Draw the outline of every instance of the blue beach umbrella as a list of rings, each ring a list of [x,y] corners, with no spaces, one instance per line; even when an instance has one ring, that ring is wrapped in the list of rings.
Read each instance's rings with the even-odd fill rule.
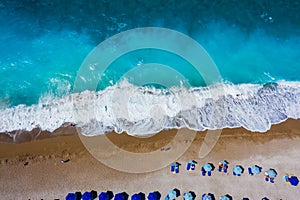
[[[147,200],[157,200],[158,198],[157,194],[155,192],[151,192],[152,193],[149,193],[147,198],[149,199]]]
[[[273,169],[270,169],[266,172],[270,178],[275,178],[277,176],[277,172]]]
[[[226,166],[230,163],[229,162],[225,160],[221,160],[223,161],[220,161],[220,163]]]
[[[67,197],[66,195],[66,200],[76,200],[76,195],[73,193],[68,193]]]
[[[125,200],[125,197],[123,193],[119,193],[115,195],[114,200]]]
[[[101,192],[98,198],[100,200],[109,200],[109,194],[108,196],[107,192]]]
[[[291,185],[296,186],[299,184],[299,181],[297,177],[296,176],[292,176],[288,179]]]
[[[147,200],[160,200],[161,196],[160,192],[156,191],[152,192],[149,193],[147,198],[149,199]]]
[[[215,197],[211,194],[205,194],[203,195],[202,196],[202,200],[213,200],[214,198]]]
[[[186,192],[186,194],[185,192],[183,196],[184,200],[193,200],[194,199],[193,195],[189,192]]]
[[[82,196],[82,200],[93,200],[93,198],[91,192],[85,192]]]
[[[232,200],[232,197],[231,196],[227,194],[227,195],[222,196],[221,195],[220,200]]]
[[[206,172],[208,172],[212,171],[213,167],[212,164],[208,163],[203,166],[203,167]]]
[[[188,163],[194,165],[198,163],[194,160],[189,160]]]
[[[255,165],[251,167],[252,172],[255,174],[260,174],[261,172],[261,167],[260,167],[256,165]]]
[[[179,167],[181,164],[177,162],[175,162],[170,165],[174,167]]]
[[[138,194],[133,194],[131,198],[131,200],[141,200],[141,196]]]
[[[243,173],[244,169],[241,167],[243,166],[237,165],[235,167],[234,165],[233,171],[235,174],[240,175]]]
[[[175,190],[170,190],[168,194],[169,199],[175,199],[177,196],[177,194]]]

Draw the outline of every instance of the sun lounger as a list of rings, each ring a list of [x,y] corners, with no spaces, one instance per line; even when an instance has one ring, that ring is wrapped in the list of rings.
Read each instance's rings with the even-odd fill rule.
[[[189,162],[187,165],[187,168],[186,168],[188,171],[191,170],[191,164]]]
[[[208,176],[211,176],[211,171],[209,171],[208,173],[207,171]]]
[[[222,171],[222,167],[220,165],[218,168],[219,173],[220,172]]]
[[[175,166],[172,165],[171,168],[171,172],[174,173],[175,171]]]
[[[205,172],[204,167],[201,168],[202,174],[202,176],[205,176],[206,174],[206,170]]]
[[[195,164],[191,165],[191,170],[193,170],[194,172],[195,168],[195,165],[193,165]]]
[[[249,175],[251,175],[252,177],[253,173],[252,170],[249,166],[248,171]]]
[[[268,177],[267,177],[265,177],[265,181],[267,181],[268,183],[269,179]]]
[[[224,166],[224,173],[227,173],[228,166]]]

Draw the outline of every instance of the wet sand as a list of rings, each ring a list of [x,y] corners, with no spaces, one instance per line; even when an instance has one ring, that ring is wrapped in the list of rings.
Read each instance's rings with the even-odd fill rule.
[[[125,191],[130,195],[137,192],[147,193],[154,190],[160,191],[163,198],[169,190],[175,187],[181,190],[182,194],[190,190],[196,193],[196,199],[201,199],[201,194],[210,192],[214,194],[217,200],[220,196],[228,193],[235,199],[246,197],[250,199],[260,199],[265,196],[271,199],[293,199],[297,200],[300,195],[300,186],[294,187],[285,184],[282,177],[287,173],[300,176],[300,170],[298,166],[300,162],[300,120],[289,120],[281,124],[272,126],[271,130],[266,133],[253,133],[241,128],[231,129],[224,129],[216,145],[210,153],[201,160],[198,156],[206,132],[198,132],[195,139],[191,141],[183,137],[175,144],[171,142],[178,130],[165,131],[148,138],[137,138],[123,134],[111,133],[107,135],[110,140],[124,150],[137,153],[146,153],[156,150],[163,154],[169,150],[163,147],[175,149],[179,146],[189,146],[188,150],[176,160],[182,164],[180,174],[171,174],[168,166],[153,172],[137,174],[121,172],[106,166],[97,160],[87,151],[80,138],[76,133],[75,128],[67,128],[60,130],[66,135],[17,144],[5,143],[0,143],[0,194],[2,199],[63,199],[68,192],[95,190],[99,191],[111,190],[115,193]],[[200,171],[201,166],[207,162],[211,162],[216,166],[221,159],[230,161],[229,174],[222,174],[214,170],[212,177],[202,177]],[[248,176],[246,168],[255,164],[263,166],[263,172],[269,168],[277,169],[278,175],[274,184],[265,182],[263,174],[252,176]],[[231,172],[234,164],[242,164],[245,168],[245,173],[240,177],[234,177]],[[185,169],[186,161],[193,159],[199,162],[194,172],[187,172]],[[70,160],[63,164],[61,160]],[[107,136],[99,136],[99,140]],[[107,155],[108,159],[113,153]]]

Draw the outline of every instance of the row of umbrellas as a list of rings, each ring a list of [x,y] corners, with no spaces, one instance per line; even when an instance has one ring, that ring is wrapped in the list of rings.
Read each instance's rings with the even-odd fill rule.
[[[265,180],[274,183],[274,180],[277,175],[277,173],[275,169],[271,168],[265,172]],[[209,176],[210,176],[215,167],[212,163],[206,163],[201,167],[202,175],[206,176],[205,175],[207,171]],[[260,174],[262,171],[262,167],[261,167],[257,165],[254,165],[250,167],[249,166],[248,171],[249,175],[251,175]],[[239,165],[235,165],[233,168],[233,175],[237,176],[241,176],[244,172],[244,170],[243,166]],[[298,178],[296,176],[293,176],[285,178],[286,183],[288,183],[294,186],[298,186],[299,182]],[[223,170],[225,174],[226,172],[227,174],[227,170],[229,163],[229,162],[225,160],[223,160],[219,162],[219,166],[218,171],[220,172]],[[179,173],[179,168],[181,164],[177,162],[175,162],[171,164],[171,172],[174,173]],[[196,167],[197,162],[193,160],[189,160],[187,163],[187,170],[195,170],[195,165]]]
[[[93,190],[89,192],[84,192],[82,195],[81,192],[69,193],[67,194],[66,199],[67,200],[92,200],[97,199],[97,192]],[[127,200],[129,199],[129,195],[126,192],[118,193],[114,195],[112,191],[108,191],[104,192],[101,192],[98,197],[99,200],[113,200],[111,199],[118,200]],[[155,192],[150,192],[147,197],[148,200],[158,200],[161,198],[161,194],[157,191],[153,191]],[[131,197],[131,200],[145,200],[146,198],[144,193],[140,192],[140,193],[133,194]],[[192,200],[190,199],[189,199],[187,200]]]
[[[81,193],[81,192],[70,193],[66,196],[66,200],[93,200],[97,199],[97,192],[93,190],[90,192],[86,192],[82,194]],[[104,192],[101,192],[98,197],[99,200],[128,200],[129,196],[126,192],[118,193],[114,195],[112,191],[108,191]],[[170,190],[164,200],[174,200],[180,196],[181,196],[180,190],[177,189],[177,188],[173,188],[175,189]],[[157,191],[153,191],[155,192],[150,192],[147,197],[147,200],[160,200],[161,198],[161,194]],[[195,200],[196,196],[196,194],[192,191],[188,191],[183,194],[183,199],[186,200]],[[146,200],[145,194],[141,192],[140,193],[136,193],[131,196],[131,200]],[[202,194],[202,200],[214,200],[216,199],[214,195],[210,193],[206,194]],[[220,197],[220,200],[232,200],[232,197],[228,194],[225,195]],[[268,200],[265,196],[262,200]],[[243,198],[246,199],[248,198]]]

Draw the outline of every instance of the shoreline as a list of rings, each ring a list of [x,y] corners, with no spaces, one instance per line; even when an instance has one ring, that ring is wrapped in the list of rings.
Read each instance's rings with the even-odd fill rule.
[[[44,131],[38,128],[34,128],[33,130],[29,131],[21,130],[17,130],[10,132],[0,132],[0,143],[7,143],[18,144],[31,142],[37,140],[41,140],[53,138],[63,136],[76,135],[80,134],[80,127],[77,127],[71,123],[65,123],[64,125],[52,132],[48,131]],[[293,128],[293,126],[297,126],[295,121],[299,121],[300,124],[300,119],[293,119],[289,118],[279,123],[271,125],[270,129],[264,132],[260,132],[252,131],[246,129],[242,127],[228,128],[222,128],[222,134],[224,134],[223,130],[240,130],[244,132],[259,134],[267,134],[274,128],[283,126],[288,127],[284,124],[291,124]],[[147,135],[143,136],[134,136],[128,135],[125,131],[119,134],[112,132],[101,134],[108,136],[113,134],[122,135],[126,135],[130,137],[143,138],[151,138],[155,136],[163,133],[172,132],[180,130],[181,129],[170,129],[168,130],[163,130],[157,133]],[[190,130],[199,133],[205,133],[212,130],[196,131]],[[225,131],[226,133],[230,135],[230,131]],[[185,128],[180,128],[183,129],[189,129]]]
[[[235,199],[241,199],[245,197],[252,199],[260,199],[265,196],[271,199],[293,199],[300,194],[299,188],[286,185],[283,180],[283,176],[287,173],[300,177],[300,170],[298,166],[300,159],[300,125],[299,120],[289,120],[278,125],[274,125],[267,133],[252,133],[242,128],[234,129],[224,129],[215,147],[205,158],[199,160],[198,153],[206,132],[198,132],[195,139],[187,151],[177,160],[182,166],[179,174],[171,174],[168,166],[152,172],[147,173],[135,174],[118,171],[107,166],[95,159],[84,146],[78,135],[69,135],[37,140],[30,142],[18,144],[6,143],[0,143],[0,195],[7,199],[64,199],[68,192],[97,190],[98,192],[110,190],[116,193],[125,191],[129,194],[140,192],[147,193],[158,189],[164,197],[170,189],[177,187],[182,193],[190,190],[195,192],[198,200],[203,193],[212,192],[216,198],[227,193]],[[219,161],[225,159],[230,162],[229,173],[234,165],[239,164],[246,167],[256,164],[263,166],[263,172],[269,168],[275,168],[279,174],[275,180],[275,184],[271,184],[264,181],[263,174],[251,177],[246,172],[240,177],[235,177],[230,173],[226,175],[214,171],[212,177],[202,177],[200,171],[201,165],[210,161],[216,166]],[[147,152],[159,149],[174,137],[176,130],[169,130],[148,138],[137,138],[123,134],[111,133],[107,135],[110,140],[123,149],[132,152]],[[186,172],[185,163],[191,159],[195,159],[199,164],[194,172]],[[179,146],[186,145],[183,137]],[[70,160],[64,164],[60,160]],[[242,184],[250,187],[238,187]]]

